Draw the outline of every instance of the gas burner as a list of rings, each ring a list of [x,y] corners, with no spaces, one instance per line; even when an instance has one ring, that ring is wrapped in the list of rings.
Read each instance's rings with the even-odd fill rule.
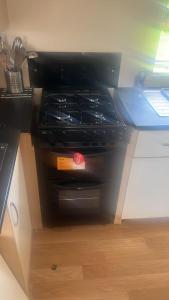
[[[82,118],[84,123],[100,125],[105,125],[118,123],[118,121],[116,115],[112,112],[102,112],[98,111],[90,110],[88,111],[82,112],[83,118]]]
[[[66,95],[64,94],[50,93],[52,94],[49,93],[45,94],[44,95],[45,105],[52,105],[50,104],[57,105],[65,105],[75,103],[77,102],[77,99],[75,95],[74,94],[70,94]]]
[[[100,96],[100,95],[87,94],[83,94],[79,93],[78,95],[77,93],[77,96],[80,102],[80,104],[84,104],[83,105],[85,104],[86,106],[89,105],[98,105],[102,104],[103,100]]]
[[[55,108],[56,109],[52,109],[50,106],[49,110],[48,108],[43,115],[43,121],[47,124],[56,124],[69,125],[74,124],[72,125],[77,125],[81,123],[81,119],[80,121],[79,116],[76,112],[59,111]]]
[[[58,97],[54,100],[59,104],[63,104],[64,102],[64,105],[67,101],[67,99],[62,97]]]
[[[101,103],[100,102],[100,101],[99,97],[95,96],[90,96],[92,97],[88,96],[86,98],[89,102],[97,104]]]
[[[46,101],[47,103],[58,104],[65,104],[67,102],[67,98],[66,96],[62,96],[54,94],[50,94],[50,95],[46,97]]]

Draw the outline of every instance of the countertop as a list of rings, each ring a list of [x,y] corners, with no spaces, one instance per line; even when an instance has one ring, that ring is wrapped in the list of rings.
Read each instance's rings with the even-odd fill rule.
[[[119,88],[116,92],[116,102],[126,122],[131,125],[138,129],[143,130],[162,130],[169,129],[169,117],[160,117],[154,110],[144,97],[139,89],[133,88]]]
[[[8,147],[5,156],[2,168],[0,172],[0,230],[3,220],[4,213],[6,206],[10,184],[13,172],[16,156],[18,146],[20,137],[20,133],[25,132],[31,132],[31,128],[33,111],[32,97],[22,97],[18,98],[12,97],[7,98],[0,98],[0,143],[4,143],[8,144]]]

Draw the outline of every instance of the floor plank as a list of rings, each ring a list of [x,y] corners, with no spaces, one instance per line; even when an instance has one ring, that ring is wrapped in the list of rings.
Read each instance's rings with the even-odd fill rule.
[[[33,239],[31,274],[31,290],[32,300],[52,300],[56,299],[63,300],[148,300],[164,300],[169,299],[169,233],[169,220],[157,222],[125,222],[121,225],[102,225],[80,226],[50,229],[46,229],[34,232]],[[156,295],[163,295],[158,297]]]
[[[138,290],[134,290],[129,293],[130,300],[162,300],[168,300],[169,298],[169,287],[165,287],[161,288],[146,289]]]

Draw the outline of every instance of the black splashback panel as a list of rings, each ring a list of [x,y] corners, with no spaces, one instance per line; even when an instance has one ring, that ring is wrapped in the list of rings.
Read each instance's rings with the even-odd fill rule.
[[[101,53],[87,52],[83,53],[65,52],[60,53],[58,52],[38,52],[38,57],[34,59],[29,59],[28,62],[31,87],[41,87],[47,89],[55,89],[59,87],[76,88],[87,88],[110,87],[118,87],[118,82],[120,69],[121,57],[121,53]]]

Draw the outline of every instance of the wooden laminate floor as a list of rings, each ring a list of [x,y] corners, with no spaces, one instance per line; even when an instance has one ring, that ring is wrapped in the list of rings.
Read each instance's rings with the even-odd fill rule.
[[[140,300],[169,300],[169,222],[164,221],[154,223],[150,222],[145,223],[139,222],[127,222],[121,225],[100,225],[71,227],[56,229],[48,229],[35,232],[33,238],[32,262],[31,277],[31,295],[33,300]]]

